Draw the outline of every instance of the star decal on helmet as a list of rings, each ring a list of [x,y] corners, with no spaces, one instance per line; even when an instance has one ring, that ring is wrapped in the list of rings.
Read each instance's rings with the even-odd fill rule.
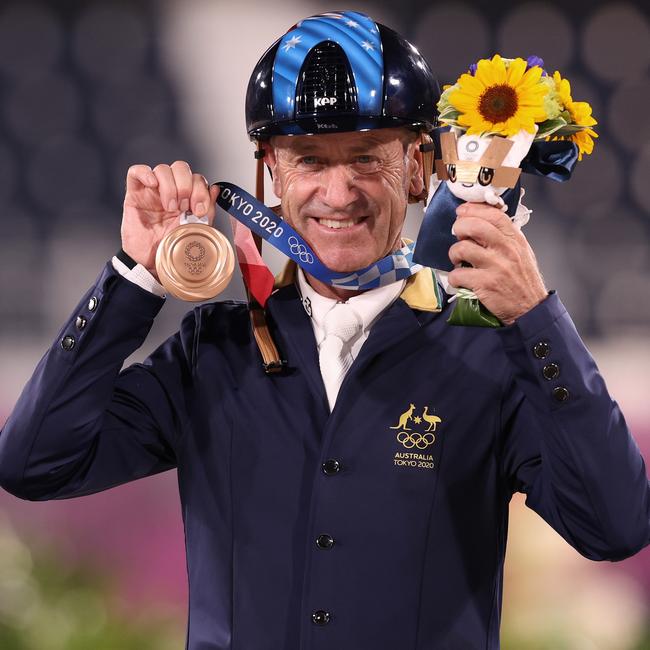
[[[290,38],[284,45],[284,51],[287,52],[291,49],[296,47],[297,44],[301,42],[301,37],[302,36],[298,35]]]

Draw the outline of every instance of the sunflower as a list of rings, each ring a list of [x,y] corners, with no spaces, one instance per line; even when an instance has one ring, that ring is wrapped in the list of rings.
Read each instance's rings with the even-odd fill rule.
[[[521,58],[513,59],[507,66],[505,60],[498,54],[491,59],[483,59],[479,61],[474,75],[468,73],[461,75],[457,83],[458,89],[450,93],[449,101],[460,113],[457,121],[460,127],[466,127],[468,134],[494,133],[506,136],[513,135],[523,129],[530,133],[535,133],[535,124],[548,118],[544,106],[544,98],[548,91],[548,87],[540,81],[543,71],[541,67],[535,65],[527,69],[527,62]]]
[[[582,160],[583,154],[591,154],[594,146],[593,138],[597,138],[598,134],[594,130],[588,127],[596,125],[597,121],[593,118],[591,106],[586,102],[574,102],[571,95],[571,89],[569,81],[561,77],[559,71],[555,71],[553,78],[557,92],[565,110],[568,111],[570,118],[570,124],[583,128],[576,132],[570,135],[552,136],[550,140],[570,140],[576,144],[578,148],[578,161]]]

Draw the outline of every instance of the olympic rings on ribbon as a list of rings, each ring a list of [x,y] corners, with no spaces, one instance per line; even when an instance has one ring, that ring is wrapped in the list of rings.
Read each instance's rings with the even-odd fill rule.
[[[432,433],[427,433],[423,435],[416,432],[412,433],[408,433],[405,431],[400,431],[397,435],[397,439],[405,448],[409,449],[415,447],[421,450],[425,449],[435,441],[435,435]]]
[[[298,256],[300,260],[304,263],[308,264],[312,264],[314,260],[313,256],[309,253],[304,245],[300,243],[296,237],[291,236],[288,241],[290,248],[292,254]]]

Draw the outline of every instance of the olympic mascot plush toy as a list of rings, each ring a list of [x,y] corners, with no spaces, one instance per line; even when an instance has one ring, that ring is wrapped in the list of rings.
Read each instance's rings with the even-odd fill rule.
[[[596,134],[591,127],[596,124],[588,103],[573,101],[569,82],[556,71],[552,77],[547,74],[539,57],[506,59],[497,54],[493,58],[478,61],[452,85],[445,88],[438,103],[439,120],[443,126],[436,135],[437,157],[429,201],[414,254],[414,262],[437,269],[445,288],[457,302],[449,320],[450,324],[498,327],[501,322],[480,304],[475,294],[467,289],[455,289],[448,284],[446,276],[453,267],[448,256],[449,247],[456,241],[453,230],[457,206],[464,202],[485,202],[503,209],[518,227],[525,225],[531,212],[521,202],[524,192],[520,185],[520,175],[522,171],[564,182],[569,178],[576,162],[592,151]]]

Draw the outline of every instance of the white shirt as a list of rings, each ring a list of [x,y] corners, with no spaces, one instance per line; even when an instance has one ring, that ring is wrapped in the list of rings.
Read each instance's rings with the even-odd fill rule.
[[[130,281],[144,289],[160,297],[165,297],[165,291],[163,287],[143,265],[138,264],[130,270],[127,265],[115,256],[113,256],[112,263],[115,270],[121,275]]]
[[[386,309],[397,299],[403,290],[406,280],[401,280],[378,288],[365,291],[344,301],[352,307],[362,323],[362,327],[358,335],[346,343],[354,360],[357,356],[363,344],[367,340],[372,326]],[[325,337],[323,322],[326,314],[340,301],[320,295],[309,284],[302,270],[298,267],[296,272],[299,290],[305,310],[310,317],[317,345],[320,353],[320,347]]]

